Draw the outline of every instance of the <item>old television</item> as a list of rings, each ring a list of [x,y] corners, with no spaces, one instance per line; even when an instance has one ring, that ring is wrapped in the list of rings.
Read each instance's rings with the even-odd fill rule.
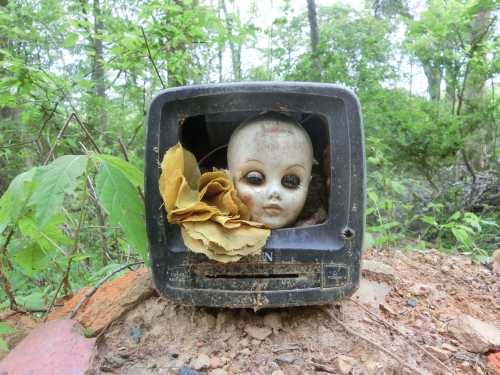
[[[251,82],[180,87],[163,90],[152,101],[148,112],[145,157],[145,201],[147,230],[152,271],[156,288],[161,294],[181,303],[212,307],[252,308],[257,310],[262,308],[325,304],[351,296],[359,286],[360,269],[365,221],[365,168],[363,130],[359,101],[350,90],[333,84],[280,82]],[[321,222],[273,230],[260,256],[246,257],[237,262],[225,264],[210,260],[202,254],[193,253],[186,248],[181,237],[179,225],[168,224],[159,191],[160,163],[167,149],[179,142],[187,149],[194,153],[202,168],[226,168],[225,149],[231,134],[239,124],[250,117],[267,111],[278,112],[295,118],[308,132],[314,146],[315,172],[324,188],[311,193],[318,204],[324,204],[325,216]],[[325,194],[322,203],[317,194]]]

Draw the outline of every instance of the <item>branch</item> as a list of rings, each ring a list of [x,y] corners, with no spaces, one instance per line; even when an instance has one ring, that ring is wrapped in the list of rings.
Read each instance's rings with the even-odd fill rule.
[[[444,363],[431,353],[415,341],[399,330],[399,329],[388,322],[382,319],[358,302],[351,298],[348,300],[353,303],[359,307],[367,313],[372,317],[373,317],[376,322],[392,330],[400,335],[427,355],[432,359],[440,366],[447,370],[452,374],[454,374],[454,371],[444,364]]]
[[[165,89],[166,87],[162,79],[155,63],[151,54],[151,53],[146,35],[143,27],[141,25],[140,27],[141,31],[144,39],[148,54],[148,57],[153,66],[157,76],[159,79],[163,88]]]
[[[69,257],[67,264],[66,269],[53,297],[45,315],[44,321],[46,321],[50,312],[54,306],[58,295],[63,285],[67,285],[70,270],[73,259],[73,257],[78,251],[80,235],[81,226],[83,222],[86,211],[84,203],[87,197],[86,192],[87,194],[85,187],[83,192],[82,197],[80,208],[80,215],[78,223],[75,232],[74,242],[73,249]]]
[[[404,360],[395,355],[383,347],[379,344],[366,337],[362,334],[345,325],[345,324],[326,308],[322,310],[333,320],[337,323],[348,333],[359,338],[368,343],[391,358],[397,361],[401,366],[410,370],[415,373],[420,375],[424,375],[424,373],[418,369],[410,365]]]

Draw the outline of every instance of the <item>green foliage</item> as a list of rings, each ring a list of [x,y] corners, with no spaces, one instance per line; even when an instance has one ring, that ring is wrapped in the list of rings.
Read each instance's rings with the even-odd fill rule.
[[[443,208],[443,205],[432,204],[428,209],[430,214],[420,216],[420,220],[429,225],[425,232],[425,237],[435,237],[434,240],[438,245],[450,250],[457,250],[472,257],[476,262],[487,262],[489,258],[489,253],[478,245],[478,239],[485,227],[490,227],[499,228],[498,224],[492,221],[484,219],[471,212],[462,212],[458,211],[438,222],[440,212]]]
[[[1,337],[3,335],[11,334],[15,333],[15,330],[11,327],[5,323],[0,322],[0,346],[0,350],[4,351],[8,351],[10,349],[9,348],[6,341]]]
[[[105,157],[101,159],[101,165],[96,180],[96,189],[100,202],[108,214],[108,218],[111,224],[118,225],[122,228],[130,244],[135,247],[143,259],[147,259],[147,244],[145,223],[144,216],[144,206],[137,192],[137,184],[142,182],[142,178],[139,180],[136,179],[140,172],[132,168],[132,166],[123,162],[118,163],[116,158]],[[133,179],[129,179],[131,175]]]
[[[38,168],[35,178],[39,182],[29,202],[29,206],[33,206],[35,213],[35,218],[39,226],[43,226],[55,213],[60,211],[65,195],[73,192],[77,185],[77,179],[83,174],[86,169],[88,158],[86,155],[66,155],[61,157],[44,167]]]
[[[14,240],[2,239],[2,245],[7,247],[9,261],[14,268],[10,272],[14,285],[26,285],[23,279],[43,279],[48,276],[43,274],[52,267],[64,267],[69,260],[78,267],[89,260],[90,254],[71,254],[80,238],[70,239],[67,234],[69,226],[80,227],[85,223],[75,223],[69,211],[75,206],[73,202],[76,195],[87,194],[84,188],[81,192],[79,188],[88,184],[87,178],[94,174],[90,166],[98,165],[96,181],[96,198],[108,214],[106,224],[118,227],[125,235],[126,242],[143,259],[147,262],[147,245],[144,218],[144,209],[139,190],[143,183],[142,173],[130,163],[110,155],[92,154],[90,155],[65,155],[42,167],[36,167],[17,176],[0,199],[0,232],[15,232]],[[17,297],[17,302],[28,308],[42,309],[53,288],[49,287],[44,291],[31,292]],[[90,158],[96,163],[87,163]],[[83,205],[75,208],[82,211]]]
[[[365,114],[365,125],[369,143],[376,147],[383,153],[385,161],[414,173],[418,174],[433,184],[433,178],[439,169],[455,162],[455,155],[464,146],[459,127],[459,120],[445,109],[438,103],[429,102],[419,97],[413,97],[400,90],[388,90],[378,89],[361,96],[361,101],[364,106]]]

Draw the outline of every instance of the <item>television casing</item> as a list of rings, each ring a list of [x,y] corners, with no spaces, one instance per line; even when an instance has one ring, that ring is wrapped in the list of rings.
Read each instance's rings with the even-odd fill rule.
[[[156,288],[161,294],[179,302],[198,306],[252,308],[256,310],[261,308],[324,304],[348,297],[358,289],[365,222],[365,166],[363,128],[359,102],[352,91],[334,84],[287,82],[252,82],[179,87],[161,91],[151,103],[148,114],[145,156],[145,211],[152,271]],[[184,246],[179,225],[168,224],[159,191],[160,164],[166,150],[184,138],[204,147],[215,147],[217,144],[205,146],[211,139],[226,140],[236,125],[234,121],[247,114],[265,112],[274,111],[291,114],[320,116],[327,127],[326,135],[312,136],[313,146],[322,142],[328,144],[327,155],[319,155],[329,161],[328,217],[323,223],[302,227],[285,228],[273,230],[260,256],[246,257],[237,262],[225,264],[210,260],[203,255],[191,252]],[[198,126],[194,120],[188,128],[183,128],[185,119],[200,119],[202,125]]]

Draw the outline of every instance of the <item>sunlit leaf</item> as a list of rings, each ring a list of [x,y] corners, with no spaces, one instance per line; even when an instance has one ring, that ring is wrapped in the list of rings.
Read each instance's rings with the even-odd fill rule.
[[[0,234],[6,227],[6,226],[12,223],[16,223],[22,215],[33,192],[35,185],[33,178],[38,169],[39,168],[34,168],[17,176],[16,176],[0,199]]]
[[[134,186],[143,187],[144,180],[144,176],[142,172],[136,167],[132,164],[122,159],[111,155],[101,154],[97,154],[93,156],[100,160],[108,162],[106,163],[122,172],[127,178]]]
[[[87,155],[66,155],[56,159],[56,160],[44,167],[40,168],[40,170],[36,175],[36,179],[38,183],[37,187],[30,200],[30,206],[33,206],[35,210],[35,218],[39,227],[43,227],[51,218],[55,213],[59,212],[63,204],[65,194],[73,192],[77,185],[77,180],[84,172],[86,168],[88,159]]]
[[[109,222],[114,225],[119,225],[125,234],[127,240],[138,252],[143,259],[147,259],[147,245],[146,230],[144,216],[144,206],[135,186],[129,180],[124,173],[111,162],[107,160],[103,159],[96,180],[96,189],[99,200],[108,215]]]

